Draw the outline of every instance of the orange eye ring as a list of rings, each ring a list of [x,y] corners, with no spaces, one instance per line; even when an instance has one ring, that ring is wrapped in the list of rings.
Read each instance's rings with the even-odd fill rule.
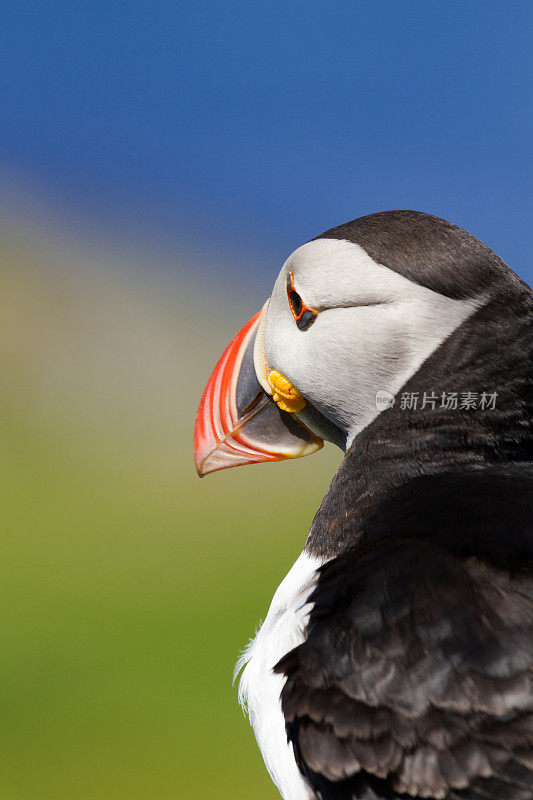
[[[294,319],[299,329],[303,331],[307,330],[314,321],[318,313],[317,309],[306,306],[296,289],[294,285],[294,277],[292,272],[287,273],[287,295],[290,309]]]

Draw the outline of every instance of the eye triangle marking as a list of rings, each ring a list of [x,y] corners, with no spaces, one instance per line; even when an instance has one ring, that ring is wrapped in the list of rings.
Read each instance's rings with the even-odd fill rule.
[[[294,319],[299,329],[303,331],[307,330],[314,321],[318,313],[318,310],[305,304],[296,289],[294,283],[294,276],[292,272],[287,272],[287,295],[290,309]]]

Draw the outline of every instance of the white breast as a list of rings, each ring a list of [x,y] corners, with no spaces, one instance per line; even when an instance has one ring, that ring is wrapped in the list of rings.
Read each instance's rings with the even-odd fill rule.
[[[283,675],[274,674],[273,668],[284,655],[304,641],[305,631],[312,606],[307,600],[318,578],[317,571],[322,561],[302,553],[276,591],[266,618],[258,633],[248,646],[237,663],[236,674],[244,667],[239,686],[239,701],[247,709],[256,739],[271,777],[285,800],[312,800],[315,796],[296,765],[292,747],[287,741],[284,718],[281,707],[280,696],[285,680]]]

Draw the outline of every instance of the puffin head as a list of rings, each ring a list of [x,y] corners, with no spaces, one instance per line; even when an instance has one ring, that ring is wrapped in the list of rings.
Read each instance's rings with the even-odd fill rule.
[[[200,476],[229,466],[299,457],[317,451],[326,439],[347,450],[356,436],[393,403],[396,395],[440,345],[486,301],[497,284],[508,278],[509,269],[488,247],[464,230],[435,217],[414,211],[393,211],[369,215],[329,230],[295,250],[283,265],[267,302],[232,340],[213,371],[203,395],[196,420],[194,442],[196,466]]]

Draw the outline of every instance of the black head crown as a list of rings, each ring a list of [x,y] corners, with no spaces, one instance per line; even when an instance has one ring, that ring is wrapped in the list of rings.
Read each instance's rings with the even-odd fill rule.
[[[421,212],[406,210],[394,210],[364,216],[326,231],[316,238],[343,239],[359,245],[376,261],[416,283],[453,299],[466,299],[507,286],[524,286],[520,280],[497,254],[467,231],[440,218]]]

